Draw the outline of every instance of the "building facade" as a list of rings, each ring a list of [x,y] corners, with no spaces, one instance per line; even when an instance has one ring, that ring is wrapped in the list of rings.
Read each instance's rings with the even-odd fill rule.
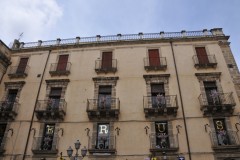
[[[7,68],[7,72],[1,69],[2,80],[0,86],[0,140],[1,146],[0,150],[1,158],[5,160],[36,159],[42,159],[53,160],[62,158],[69,159],[66,151],[71,145],[75,155],[74,143],[79,139],[82,145],[79,151],[86,146],[87,154],[83,159],[90,160],[147,160],[151,158],[158,160],[166,159],[171,160],[183,157],[187,160],[240,160],[240,152],[239,131],[240,127],[239,110],[240,103],[239,72],[228,42],[229,37],[224,34],[221,28],[215,28],[210,30],[173,32],[162,32],[153,34],[119,35],[114,36],[78,37],[71,39],[63,39],[25,43],[15,40],[11,50],[1,43],[1,68]],[[7,59],[2,59],[2,55],[9,55]]]

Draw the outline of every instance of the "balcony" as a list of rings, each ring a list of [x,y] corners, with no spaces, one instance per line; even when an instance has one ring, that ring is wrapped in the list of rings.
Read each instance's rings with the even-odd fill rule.
[[[71,64],[70,62],[66,63],[52,63],[50,67],[50,71],[49,72],[51,76],[57,76],[66,75],[66,76],[70,74]]]
[[[67,104],[64,98],[59,100],[39,100],[37,103],[37,105],[35,111],[36,115],[39,120],[44,119],[58,119],[63,120],[65,116],[66,112],[66,108]]]
[[[230,151],[230,152],[234,151],[234,150],[239,152],[240,150],[240,143],[238,135],[238,133],[234,131],[221,131],[221,133],[213,132],[211,132],[209,133],[211,141],[212,147],[213,150],[217,152],[226,152]]]
[[[55,137],[52,139],[51,139],[47,137],[34,137],[33,139],[32,152],[35,154],[56,154],[58,153],[58,149],[59,137]]]
[[[87,110],[88,116],[90,120],[95,119],[103,119],[105,118],[110,119],[108,118],[118,119],[120,111],[120,102],[118,98],[107,98],[107,99],[103,101],[99,99],[88,99],[87,102]]]
[[[155,71],[160,70],[166,70],[167,66],[167,64],[166,57],[160,57],[159,59],[155,58],[151,58],[147,57],[148,58],[144,58],[144,67],[146,71],[152,71],[157,70]]]
[[[28,76],[29,68],[30,68],[27,64],[26,68],[22,69],[24,68],[19,68],[18,66],[14,66],[10,67],[10,70],[9,68],[8,74],[9,78],[24,78]]]
[[[4,136],[5,137],[0,137],[0,155],[4,155],[3,154],[5,151],[5,147],[8,140],[8,137]]]
[[[232,92],[230,93],[217,93],[219,94],[215,97],[212,97],[208,96],[208,98],[205,94],[201,94],[198,99],[199,99],[200,105],[204,115],[232,115],[233,111],[234,111],[234,107],[236,104],[233,97],[233,93]]]
[[[143,105],[144,107],[145,117],[149,117],[156,116],[154,117],[160,116],[164,116],[171,115],[176,116],[177,114],[178,107],[177,96],[175,95],[170,95],[166,96],[144,96],[143,101],[144,104]]]
[[[90,143],[88,147],[88,150],[90,154],[98,153],[106,155],[111,155],[116,153],[116,138],[115,136],[103,137],[91,136],[93,137],[89,137],[89,143]]]
[[[215,56],[215,55],[200,56],[194,55],[193,58],[194,64],[196,68],[215,68],[217,66],[217,62]]]
[[[16,102],[2,101],[0,101],[0,119],[5,120],[14,120],[17,114],[18,109],[20,104]]]
[[[178,139],[178,135],[158,135],[158,136],[155,134],[151,134],[150,137],[150,152],[176,152],[179,148]]]
[[[110,63],[106,63],[108,64],[104,65],[102,60],[96,60],[95,63],[95,69],[96,73],[115,73],[117,70],[117,61],[116,59],[112,59],[112,62]]]

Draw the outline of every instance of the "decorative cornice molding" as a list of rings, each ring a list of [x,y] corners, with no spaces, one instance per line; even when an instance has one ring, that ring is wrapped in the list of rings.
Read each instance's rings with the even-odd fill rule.
[[[152,75],[143,75],[143,78],[147,79],[148,78],[163,78],[164,77],[169,78],[170,76],[170,74],[158,74],[154,75],[150,74]]]
[[[93,77],[93,79],[92,77],[93,81],[100,81],[113,80],[115,81],[119,79],[119,77]]]
[[[45,80],[47,84],[52,83],[56,83],[67,82],[67,83],[71,81],[68,79],[53,79],[51,80]]]

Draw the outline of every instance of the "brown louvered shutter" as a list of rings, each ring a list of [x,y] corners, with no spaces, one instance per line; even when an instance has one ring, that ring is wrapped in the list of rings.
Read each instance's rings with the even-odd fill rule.
[[[66,71],[67,64],[69,55],[61,55],[60,54],[59,59],[57,66],[56,71]]]
[[[17,69],[16,72],[17,73],[24,73],[27,65],[28,59],[29,58],[21,58]]]
[[[112,52],[103,52],[102,55],[102,69],[105,69],[112,68]]]
[[[159,51],[158,49],[150,49],[148,50],[149,58],[149,65],[152,66],[160,66],[160,62]]]
[[[199,62],[199,64],[208,64],[209,62],[205,47],[197,47],[195,48]]]

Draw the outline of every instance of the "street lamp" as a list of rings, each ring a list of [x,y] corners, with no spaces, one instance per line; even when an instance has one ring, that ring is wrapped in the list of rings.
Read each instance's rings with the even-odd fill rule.
[[[81,149],[81,156],[79,156],[78,151],[80,148],[81,144],[79,140],[78,140],[73,144],[75,145],[76,153],[74,157],[74,160],[78,160],[78,157],[82,159],[86,156],[87,152],[87,149],[85,145],[84,148]],[[67,154],[69,158],[71,158],[73,153],[73,150],[70,145],[69,148],[67,150]]]

